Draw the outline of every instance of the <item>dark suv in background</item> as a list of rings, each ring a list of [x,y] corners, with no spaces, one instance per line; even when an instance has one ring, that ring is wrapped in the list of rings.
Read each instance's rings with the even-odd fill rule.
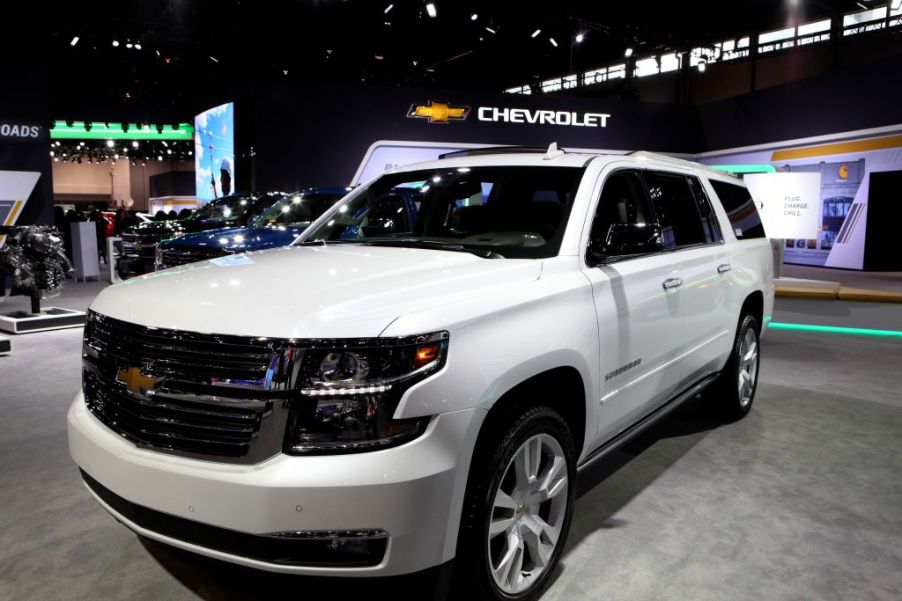
[[[117,262],[117,273],[124,279],[154,271],[157,246],[161,241],[179,237],[190,233],[245,225],[281,197],[281,193],[270,192],[253,195],[241,194],[225,196],[203,205],[184,219],[154,221],[130,227],[122,235],[120,256]]]
[[[322,187],[307,189],[283,196],[277,201],[264,209],[244,227],[221,228],[172,238],[160,244],[157,267],[161,269],[242,252],[272,248],[290,245],[301,232],[347,193],[351,189],[343,187]]]

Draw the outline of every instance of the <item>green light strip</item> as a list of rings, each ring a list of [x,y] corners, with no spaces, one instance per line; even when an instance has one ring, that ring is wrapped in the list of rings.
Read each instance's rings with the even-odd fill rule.
[[[805,324],[776,322],[771,321],[768,325],[769,329],[781,330],[800,331],[854,335],[898,338],[902,338],[902,331],[859,328]]]
[[[775,173],[777,172],[776,168],[769,164],[737,164],[733,165],[709,165],[709,167],[730,173],[739,174],[762,173]]]
[[[137,140],[172,140],[193,141],[194,135],[194,127],[187,123],[180,123],[176,129],[169,125],[164,125],[161,134],[154,125],[141,126],[131,123],[127,132],[123,131],[121,123],[109,123],[109,127],[104,123],[93,122],[90,132],[86,129],[85,122],[75,121],[72,126],[68,126],[65,121],[57,120],[50,132],[51,139],[71,139],[88,140],[92,139]]]

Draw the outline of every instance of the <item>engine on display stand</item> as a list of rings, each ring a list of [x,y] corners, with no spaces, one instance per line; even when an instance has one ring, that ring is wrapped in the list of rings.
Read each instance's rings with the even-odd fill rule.
[[[0,229],[0,234],[6,237],[0,249],[0,300],[4,297],[7,276],[12,280],[11,295],[29,296],[31,303],[30,312],[19,310],[0,314],[0,330],[16,334],[21,333],[81,326],[84,322],[85,312],[53,307],[41,307],[41,299],[58,295],[72,266],[64,251],[63,240],[54,226],[28,226],[6,227]]]

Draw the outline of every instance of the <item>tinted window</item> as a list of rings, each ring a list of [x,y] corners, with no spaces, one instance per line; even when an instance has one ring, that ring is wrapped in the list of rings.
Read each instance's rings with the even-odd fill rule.
[[[605,182],[593,223],[591,234],[592,239],[605,239],[612,225],[619,224],[642,224],[651,222],[646,196],[642,182],[637,173],[629,171],[623,171],[612,174]]]
[[[748,190],[743,186],[711,179],[710,182],[722,205],[729,219],[737,239],[764,238],[765,234],[756,206]]]
[[[702,222],[709,242],[720,242],[723,238],[717,218],[709,199],[700,181],[695,177],[688,177],[687,179],[697,202],[702,218]]]
[[[660,224],[665,244],[678,247],[706,243],[707,237],[698,206],[685,176],[655,172],[648,172],[646,176],[650,196]]]

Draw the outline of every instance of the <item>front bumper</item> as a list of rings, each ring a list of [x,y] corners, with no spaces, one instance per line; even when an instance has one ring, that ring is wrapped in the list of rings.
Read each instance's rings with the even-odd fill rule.
[[[444,563],[453,557],[462,500],[469,464],[469,452],[484,413],[478,408],[437,415],[423,436],[400,447],[367,453],[345,455],[298,457],[279,455],[257,465],[226,464],[190,459],[141,449],[112,432],[89,412],[80,393],[69,410],[68,423],[70,454],[87,476],[88,490],[117,519],[139,534],[192,552],[256,568],[279,572],[344,576],[387,576],[411,573]],[[203,546],[196,535],[173,536],[174,530],[154,531],[155,520],[135,520],[138,514],[120,509],[133,504],[166,518],[170,515],[188,530],[213,527],[219,536],[250,536],[255,542],[276,533],[303,532],[346,532],[381,530],[389,535],[377,565],[319,565],[315,562],[275,562],[244,551],[241,545]]]

